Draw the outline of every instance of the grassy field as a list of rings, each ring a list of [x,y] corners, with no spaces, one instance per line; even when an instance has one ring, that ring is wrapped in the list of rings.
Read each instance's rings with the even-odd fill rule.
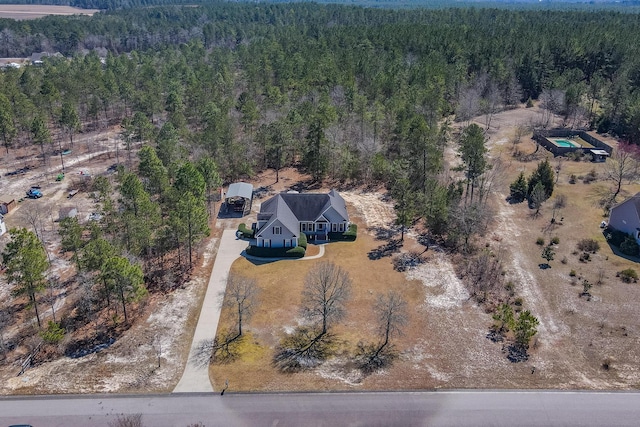
[[[65,16],[78,14],[91,16],[100,10],[94,9],[83,9],[67,6],[37,5],[10,5],[2,4],[0,7],[0,18],[4,18],[20,20],[24,20],[35,19],[50,15],[61,15]]]

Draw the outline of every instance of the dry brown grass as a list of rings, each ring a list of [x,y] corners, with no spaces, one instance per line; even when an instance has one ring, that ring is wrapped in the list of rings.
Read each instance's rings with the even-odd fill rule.
[[[255,266],[245,259],[236,260],[231,271],[256,279],[261,289],[259,309],[250,322],[252,338],[257,344],[251,346],[247,356],[231,364],[212,365],[210,371],[214,386],[224,383],[229,378],[232,390],[324,390],[344,387],[344,383],[325,378],[313,372],[302,373],[293,375],[277,373],[271,366],[273,350],[286,330],[293,330],[299,323],[299,307],[305,274],[318,262],[330,261],[348,270],[354,282],[347,318],[334,329],[341,344],[338,352],[353,352],[358,340],[369,339],[373,331],[372,307],[377,294],[395,288],[412,301],[411,310],[415,311],[419,303],[424,297],[422,286],[415,282],[408,282],[403,275],[393,270],[388,258],[374,261],[367,257],[368,250],[384,242],[377,241],[362,231],[355,242],[337,242],[326,245],[325,256],[318,260],[306,261],[287,260]],[[229,327],[230,312],[223,310],[220,330]],[[407,330],[411,333],[420,324],[416,317]],[[365,230],[364,224],[359,223],[360,230]]]
[[[255,266],[243,259],[234,263],[233,270],[257,279],[263,290],[263,301],[259,311],[249,323],[251,337],[239,360],[225,365],[212,365],[209,372],[216,388],[228,378],[231,391],[379,389],[472,388],[528,388],[631,389],[640,386],[640,345],[635,303],[640,297],[640,285],[622,283],[614,274],[625,268],[639,268],[636,262],[617,256],[606,243],[599,226],[604,214],[597,202],[610,185],[600,180],[585,185],[580,179],[576,184],[568,184],[570,174],[585,175],[593,169],[602,177],[602,164],[564,161],[554,195],[565,194],[568,205],[557,215],[558,225],[550,227],[552,199],[544,205],[538,218],[533,218],[526,204],[510,205],[505,200],[510,183],[522,169],[528,175],[535,169],[537,161],[523,163],[513,159],[509,140],[516,125],[527,122],[538,111],[521,109],[507,112],[497,122],[501,127],[489,131],[492,156],[501,156],[507,166],[504,179],[494,196],[496,219],[490,232],[475,243],[480,247],[486,246],[505,255],[505,274],[516,286],[516,295],[523,298],[525,307],[540,319],[539,333],[531,346],[529,361],[515,364],[507,361],[500,344],[493,343],[485,336],[492,322],[490,314],[471,300],[452,306],[439,306],[429,302],[446,291],[444,283],[436,274],[432,284],[406,280],[406,275],[393,271],[390,258],[371,261],[366,253],[382,244],[367,233],[363,218],[357,218],[359,237],[355,243],[329,243],[324,258],[349,269],[355,284],[349,317],[334,330],[341,342],[340,349],[343,353],[314,370],[295,374],[280,374],[271,365],[274,349],[283,333],[297,326],[301,290],[305,275],[315,261],[287,261]],[[410,322],[403,337],[395,341],[401,357],[392,367],[366,377],[360,376],[348,362],[359,340],[372,340],[374,331],[371,307],[376,293],[398,288],[410,302]],[[589,263],[580,262],[574,253],[578,241],[585,238],[595,238],[602,247]],[[548,242],[554,236],[560,240],[550,269],[540,269],[542,248],[534,243],[540,235]],[[604,271],[603,285],[593,285],[591,301],[579,296],[583,278],[596,283],[600,271]],[[429,251],[427,255],[427,268],[439,271],[447,258]],[[527,135],[519,146],[520,151],[532,153],[536,147]],[[409,235],[403,250],[416,250],[421,248]],[[634,194],[640,186],[625,186],[626,194]],[[573,282],[568,273],[575,269],[580,281]],[[539,159],[550,155],[542,150]]]

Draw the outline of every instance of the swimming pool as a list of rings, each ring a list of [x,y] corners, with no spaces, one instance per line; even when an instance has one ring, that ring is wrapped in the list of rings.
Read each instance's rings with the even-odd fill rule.
[[[581,146],[569,140],[563,139],[554,139],[553,141],[557,146],[562,147],[579,147]]]

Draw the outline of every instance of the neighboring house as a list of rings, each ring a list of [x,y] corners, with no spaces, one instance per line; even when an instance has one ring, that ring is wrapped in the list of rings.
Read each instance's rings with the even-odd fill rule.
[[[328,240],[330,232],[346,232],[350,224],[345,201],[334,189],[327,194],[315,193],[281,193],[262,203],[255,228],[256,247],[296,247],[301,233],[305,233],[309,240]]]
[[[637,194],[616,205],[611,208],[610,213],[609,226],[619,231],[632,235],[640,245],[640,193]]]
[[[7,232],[5,221],[4,223],[4,218],[2,214],[0,214],[0,236]]]

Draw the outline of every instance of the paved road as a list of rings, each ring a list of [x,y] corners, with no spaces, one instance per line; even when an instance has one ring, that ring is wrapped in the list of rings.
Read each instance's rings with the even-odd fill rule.
[[[234,230],[224,230],[221,239],[198,321],[194,334],[188,360],[181,379],[174,389],[174,393],[197,392],[212,392],[213,388],[209,379],[208,370],[208,363],[204,365],[196,363],[196,354],[201,343],[215,338],[220,316],[219,294],[225,290],[228,273],[233,262],[238,258],[246,247],[247,243],[236,238]]]
[[[105,427],[116,420],[118,414],[143,413],[142,424],[147,427],[186,426],[199,422],[207,426],[326,426],[453,426],[582,426],[638,426],[640,422],[640,393],[564,392],[441,391],[436,392],[289,394],[179,394],[148,396],[43,397],[31,398],[0,398],[0,425],[26,422],[36,427],[78,426]]]

